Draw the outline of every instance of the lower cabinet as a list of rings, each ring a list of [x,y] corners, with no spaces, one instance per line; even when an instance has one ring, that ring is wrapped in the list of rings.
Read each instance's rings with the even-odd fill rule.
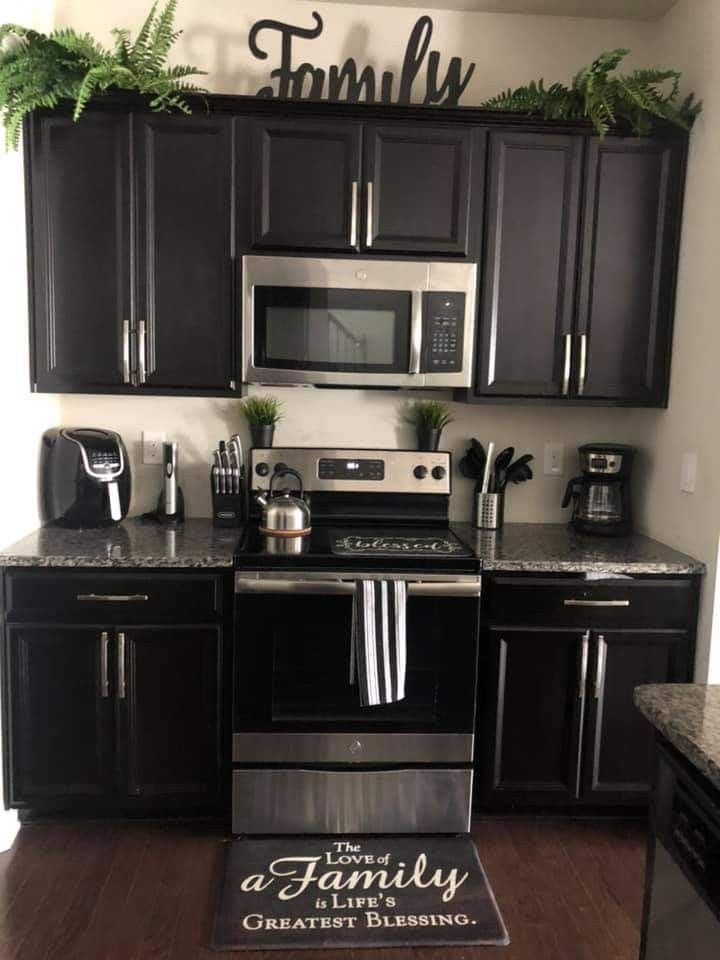
[[[69,808],[80,805],[150,810],[212,807],[218,798],[220,763],[220,668],[222,625],[102,627],[22,624],[6,626],[9,741],[6,756],[8,779],[7,797],[10,807]]]
[[[536,611],[551,612],[554,598],[559,602],[555,624],[528,626],[533,613],[523,608],[520,585],[515,616],[520,623],[489,623],[484,630],[480,664],[477,772],[477,803],[493,807],[612,806],[645,804],[648,800],[653,764],[653,736],[650,726],[633,705],[633,688],[646,683],[684,682],[691,679],[694,620],[684,629],[656,628],[642,624],[648,581],[621,587],[624,599],[599,599],[592,587],[573,592],[548,580],[536,587],[525,581]],[[688,610],[694,610],[692,584],[687,580]],[[507,607],[505,595],[499,603],[489,599],[488,609]],[[586,615],[587,627],[565,624]],[[629,627],[613,624],[627,618]],[[607,586],[594,589],[607,596]],[[677,599],[676,611],[683,607],[680,595]]]

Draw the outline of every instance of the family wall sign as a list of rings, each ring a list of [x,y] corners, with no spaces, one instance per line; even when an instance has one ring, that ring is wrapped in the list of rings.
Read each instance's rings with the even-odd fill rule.
[[[318,12],[313,12],[315,26],[306,28],[269,19],[258,20],[249,32],[249,45],[252,55],[261,60],[268,59],[268,53],[258,43],[262,34],[279,34],[281,41],[281,64],[270,72],[270,78],[278,81],[277,94],[272,86],[265,86],[258,91],[257,96],[317,100],[325,98],[332,101],[383,103],[409,103],[413,86],[424,68],[425,74],[425,93],[422,103],[456,106],[475,69],[473,62],[463,71],[461,57],[451,57],[443,74],[441,74],[441,54],[436,50],[429,50],[433,29],[432,19],[428,16],[419,17],[408,39],[396,90],[394,73],[386,70],[378,78],[373,67],[367,64],[359,71],[355,59],[347,58],[342,66],[332,65],[326,70],[306,61],[293,67],[293,38],[312,40],[320,36],[325,25]]]

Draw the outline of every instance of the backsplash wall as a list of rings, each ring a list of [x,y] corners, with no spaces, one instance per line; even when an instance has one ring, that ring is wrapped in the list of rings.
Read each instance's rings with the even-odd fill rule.
[[[534,453],[534,480],[508,489],[505,519],[512,521],[559,522],[568,516],[559,506],[567,479],[577,473],[576,445],[590,441],[632,442],[634,417],[627,410],[516,406],[474,406],[452,403],[454,422],[444,431],[442,447],[453,453],[453,490],[451,512],[453,519],[465,520],[470,518],[472,484],[457,472],[457,462],[472,435],[485,442],[493,440],[501,447],[513,445],[518,453]],[[161,485],[161,467],[141,464],[141,430],[160,430],[180,445],[180,482],[185,494],[188,516],[210,516],[209,474],[211,453],[219,440],[239,431],[250,444],[237,400],[194,398],[93,397],[68,395],[57,398],[63,425],[104,427],[118,430],[126,443],[132,463],[134,485],[131,512],[134,516],[154,507]],[[403,407],[413,394],[390,391],[298,388],[252,389],[256,393],[271,392],[283,400],[285,415],[276,432],[275,445],[307,446],[415,447],[415,429],[402,420]],[[559,478],[543,476],[543,445],[548,442],[565,443],[565,475]]]

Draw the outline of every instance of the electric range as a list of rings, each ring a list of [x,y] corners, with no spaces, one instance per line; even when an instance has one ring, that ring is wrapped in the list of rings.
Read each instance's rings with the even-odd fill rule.
[[[251,451],[249,469],[253,491],[266,493],[274,471],[290,466],[300,474],[312,517],[312,533],[296,542],[264,536],[258,528],[259,514],[251,502],[250,521],[235,555],[235,636],[233,751],[233,832],[238,833],[454,833],[468,831],[471,801],[481,566],[473,552],[448,529],[451,464],[449,453],[347,449],[275,448]],[[400,702],[376,707],[361,706],[357,687],[350,683],[350,642],[356,581],[365,579],[404,579],[407,584],[407,652],[406,697]],[[291,475],[276,480],[275,487],[298,483]]]

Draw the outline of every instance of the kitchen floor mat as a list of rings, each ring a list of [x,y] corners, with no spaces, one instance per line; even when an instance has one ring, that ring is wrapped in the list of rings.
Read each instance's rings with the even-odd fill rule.
[[[471,837],[291,837],[238,839],[227,843],[211,942],[214,950],[246,950],[353,948],[474,945],[507,945],[510,941],[492,891]]]

